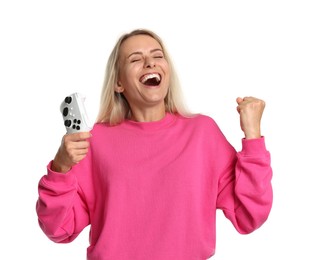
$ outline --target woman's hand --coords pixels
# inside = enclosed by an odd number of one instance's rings
[[[263,112],[265,107],[265,103],[264,101],[254,97],[243,97],[245,98],[238,97],[236,100],[238,104],[237,109],[237,110],[240,115],[240,124],[241,128],[244,133],[246,139],[260,138],[261,136],[261,120]]]
[[[55,157],[52,164],[51,169],[56,172],[65,173],[69,171],[72,166],[80,162],[86,155],[88,151],[89,146],[89,142],[88,140],[91,136],[90,132],[78,132],[80,133],[67,134],[63,136],[61,144]]]

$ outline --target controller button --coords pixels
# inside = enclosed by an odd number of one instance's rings
[[[74,125],[73,124],[72,129],[76,129],[76,126]]]
[[[75,119],[72,121],[75,123],[77,123],[77,120]]]
[[[80,130],[80,126],[76,126],[76,130]]]
[[[72,97],[69,96],[65,98],[65,103],[70,104],[72,101]]]
[[[77,124],[81,124],[81,120],[77,120]]]
[[[63,115],[64,117],[68,115],[68,108],[66,106],[63,110]]]
[[[64,124],[66,127],[70,127],[72,123],[71,124],[71,120],[65,120]]]

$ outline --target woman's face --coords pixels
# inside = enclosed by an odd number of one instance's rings
[[[119,73],[116,91],[123,93],[132,109],[144,109],[148,107],[152,107],[165,110],[164,101],[168,91],[170,78],[170,72],[169,65],[164,56],[163,50],[158,42],[153,38],[147,35],[136,35],[129,38],[122,43],[119,55]]]

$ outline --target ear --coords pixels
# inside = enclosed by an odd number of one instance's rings
[[[122,93],[124,91],[124,87],[123,89],[122,85],[120,81],[118,81],[115,86],[115,91],[119,93]]]

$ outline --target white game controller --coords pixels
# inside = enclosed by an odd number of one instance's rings
[[[63,102],[61,103],[60,108],[63,118],[65,127],[68,134],[80,132],[87,132],[91,130],[92,128],[87,115],[84,104],[85,98],[82,94],[78,93],[73,93],[65,98]]]

